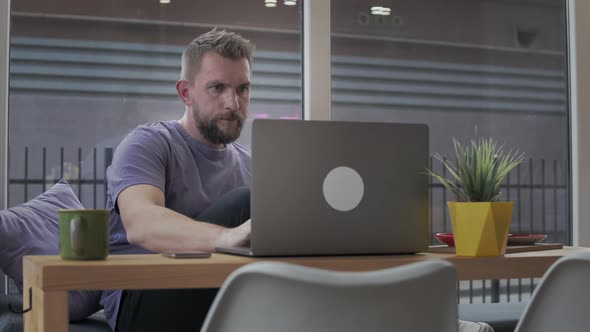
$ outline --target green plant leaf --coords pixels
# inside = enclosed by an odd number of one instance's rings
[[[470,144],[464,145],[455,139],[453,139],[455,162],[450,161],[438,154],[434,156],[450,174],[450,178],[446,178],[427,169],[427,174],[431,176],[452,192],[461,201],[495,201],[501,198],[500,187],[502,182],[509,172],[524,161],[524,153],[520,153],[511,149],[506,152],[504,145],[499,145],[491,138],[480,137],[476,140],[471,140]]]

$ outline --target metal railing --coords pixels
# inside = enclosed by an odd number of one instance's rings
[[[22,162],[16,164],[22,165],[22,177],[13,177],[9,175],[9,182],[8,195],[9,205],[13,206],[27,201],[41,193],[61,179],[66,179],[77,195],[83,206],[87,208],[104,208],[106,204],[106,191],[105,171],[112,161],[113,153],[113,148],[107,147],[102,150],[102,156],[99,156],[97,148],[90,149],[88,156],[83,160],[83,149],[79,148],[75,150],[76,157],[74,161],[65,159],[65,150],[62,146],[57,152],[57,158],[52,158],[53,167],[48,167],[48,155],[46,146],[41,149],[40,162],[33,167],[30,160],[32,156],[28,147],[25,147],[20,157]],[[13,152],[9,150],[9,159],[18,158]],[[88,176],[83,176],[85,165],[88,165]],[[31,174],[35,167],[36,175]],[[86,196],[89,191],[90,197]],[[99,160],[104,161],[99,164]]]

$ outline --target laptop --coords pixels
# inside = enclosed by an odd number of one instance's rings
[[[293,256],[383,254],[403,254],[427,251],[429,243],[429,180],[425,172],[429,164],[429,131],[427,125],[419,124],[351,122],[331,121],[306,121],[257,119],[252,124],[251,239],[249,248],[216,248],[217,252],[251,256]]]

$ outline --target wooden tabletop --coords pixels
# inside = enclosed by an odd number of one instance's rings
[[[561,249],[510,254],[500,257],[476,258],[458,257],[451,253],[423,253],[412,255],[344,256],[318,257],[298,257],[250,258],[219,254],[213,254],[211,258],[199,259],[172,259],[156,255],[112,255],[103,261],[67,261],[55,256],[27,256],[23,257],[24,288],[30,291],[23,294],[23,305],[33,309],[24,314],[24,331],[29,332],[55,332],[68,330],[68,297],[67,290],[84,289],[133,289],[202,288],[219,287],[230,273],[244,264],[256,261],[277,261],[335,270],[352,271],[376,270],[431,259],[444,259],[453,263],[457,269],[458,279],[466,280],[541,277],[553,262],[562,256],[579,252],[590,251],[590,248],[565,248]]]
[[[219,287],[231,272],[245,264],[257,261],[278,261],[333,270],[350,271],[376,270],[431,259],[444,259],[453,263],[457,269],[458,279],[465,280],[496,279],[541,277],[548,267],[560,257],[571,253],[590,251],[590,248],[578,248],[566,247],[562,249],[510,254],[500,257],[473,258],[441,253],[421,253],[413,255],[338,256],[322,257],[294,257],[252,258],[220,254],[213,254],[211,258],[199,259],[173,259],[155,255],[112,255],[102,261],[71,261],[63,260],[58,256],[25,256],[23,261],[25,277],[28,277],[31,286],[48,291],[57,291],[79,289],[141,289],[164,288],[198,288]]]

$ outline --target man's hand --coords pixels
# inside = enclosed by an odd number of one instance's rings
[[[251,220],[249,219],[241,225],[237,227],[225,230],[224,234],[220,240],[220,247],[241,247],[248,246],[250,242],[251,226]]]

